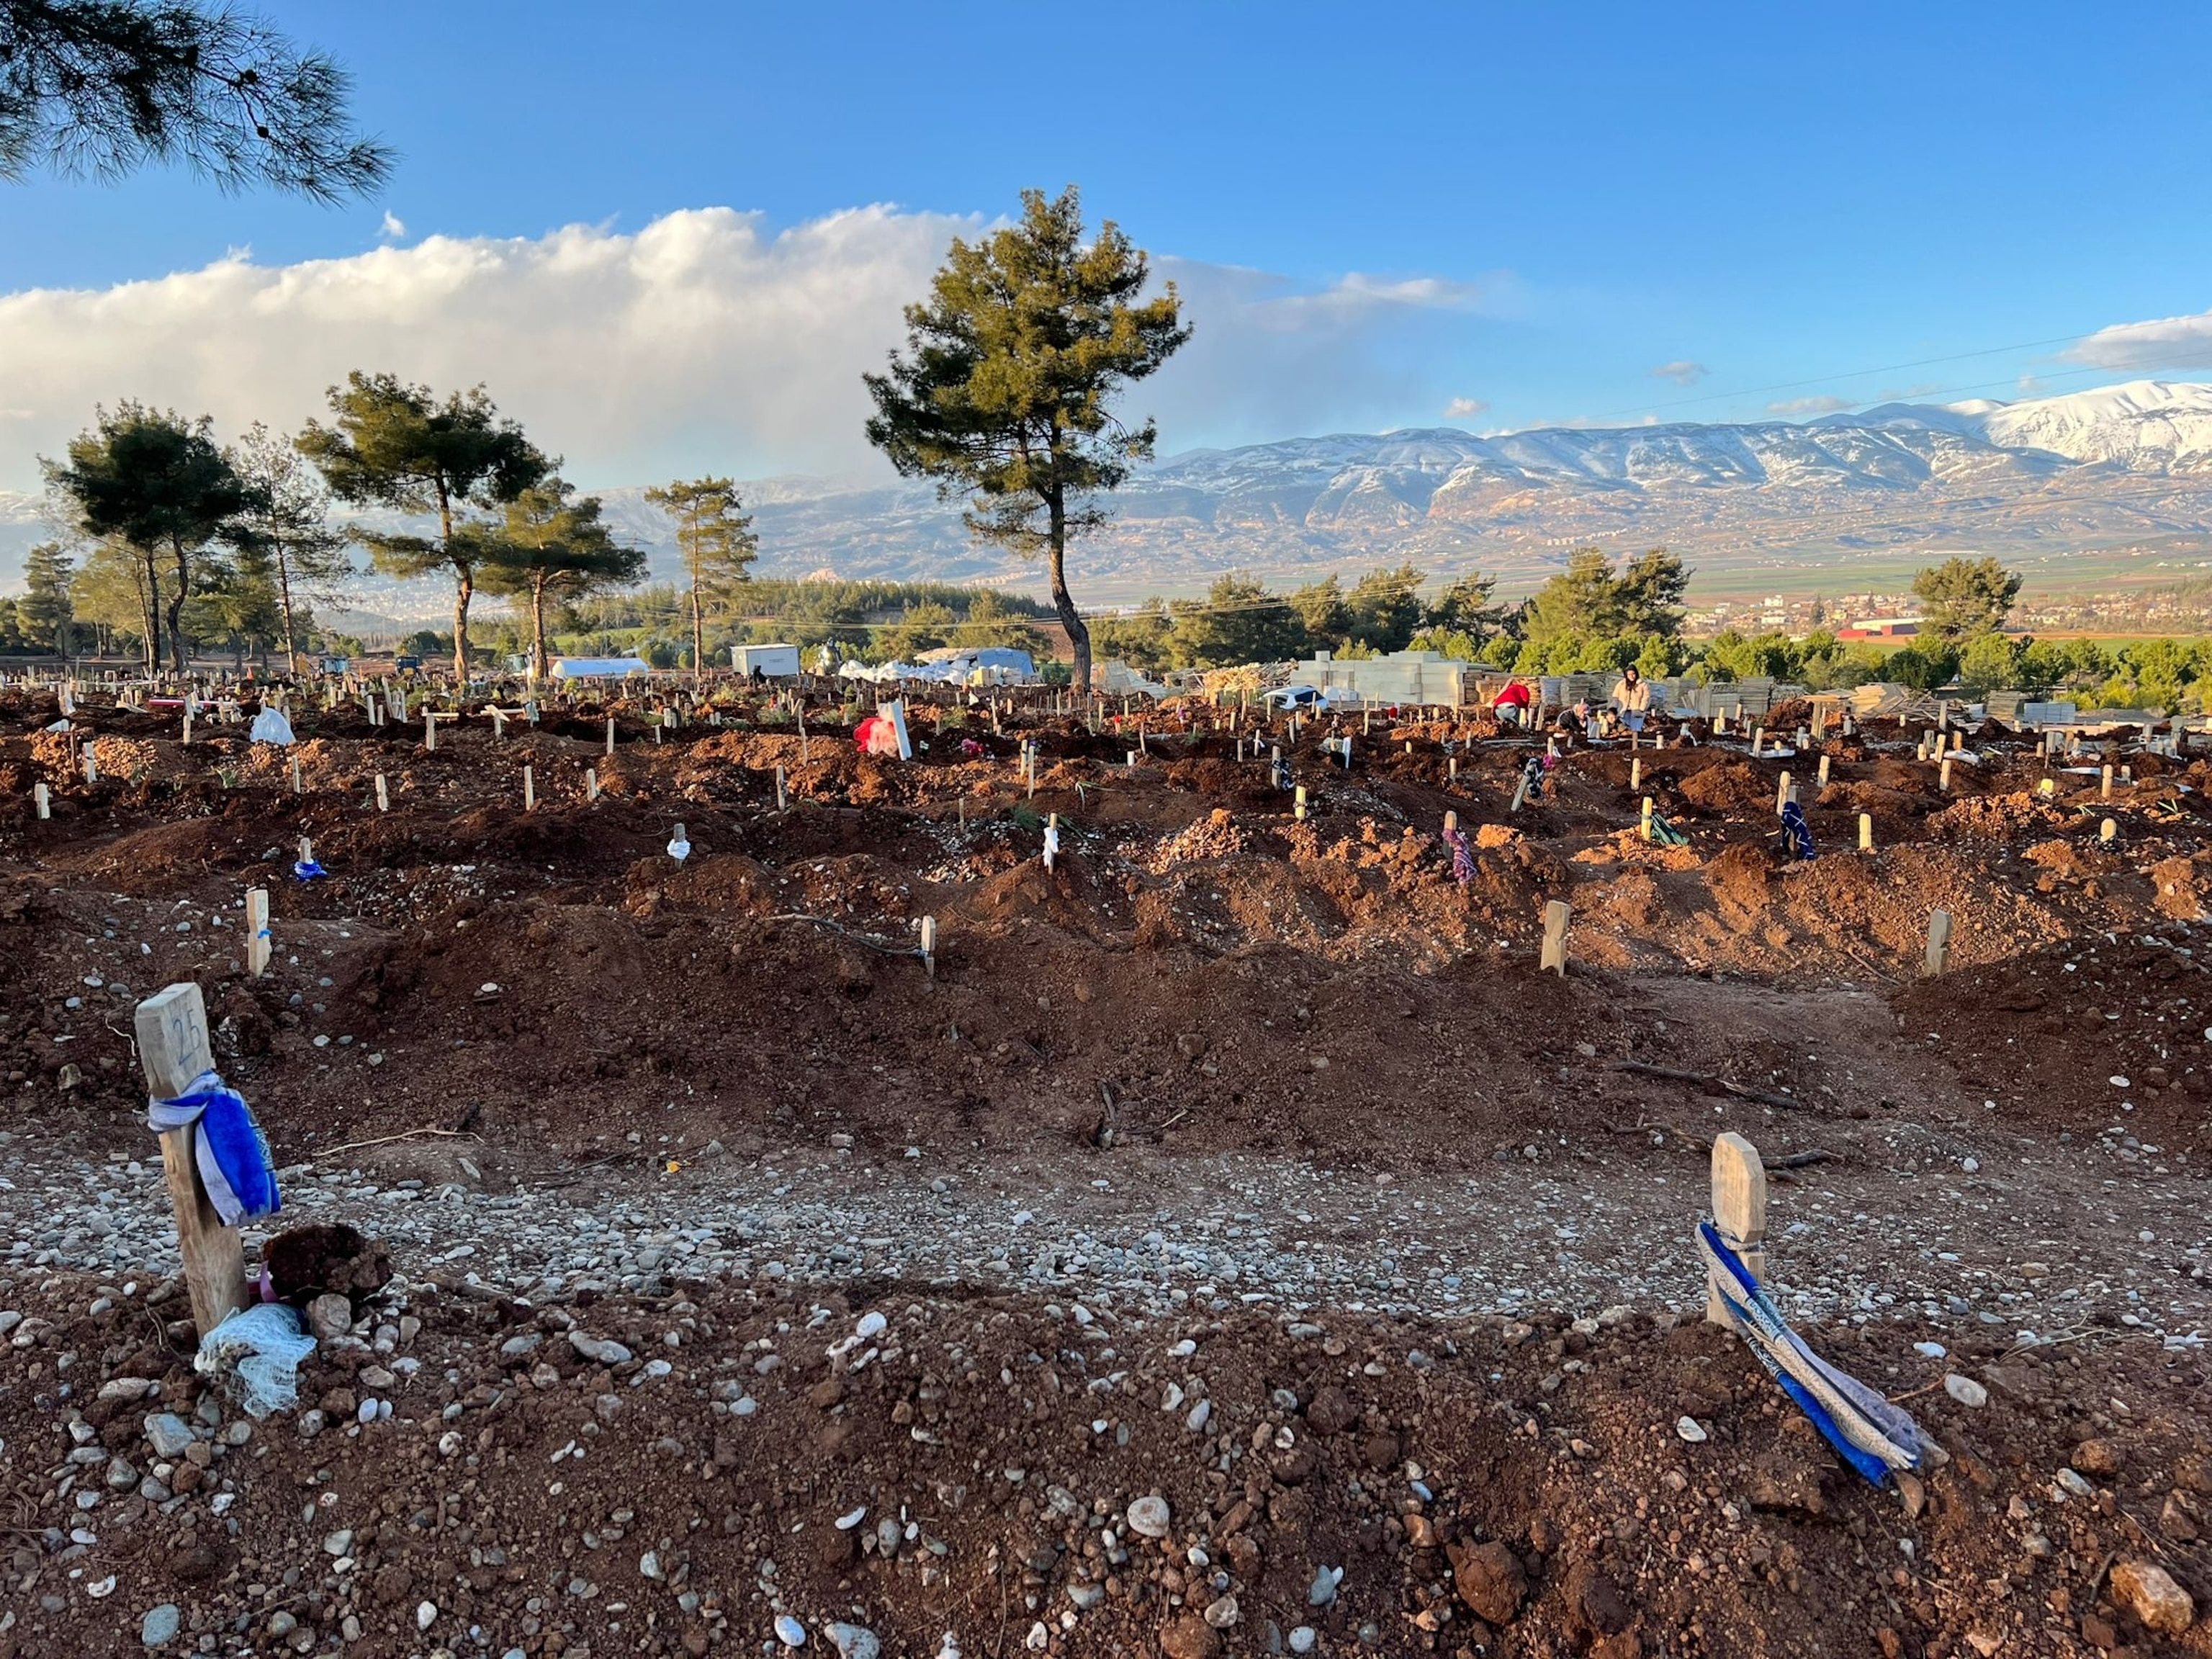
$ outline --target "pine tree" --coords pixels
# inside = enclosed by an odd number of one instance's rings
[[[1948,644],[1970,640],[2000,629],[2011,612],[2023,580],[1994,557],[1975,561],[1957,556],[1916,573],[1911,589],[1922,603],[1922,632]]]
[[[936,478],[941,496],[969,492],[965,520],[972,534],[1027,556],[1045,556],[1052,600],[1074,650],[1073,684],[1087,689],[1091,665],[1090,635],[1066,586],[1066,555],[1070,538],[1105,521],[1092,497],[1117,487],[1155,449],[1155,424],[1126,425],[1109,407],[1116,392],[1157,371],[1189,337],[1173,283],[1152,300],[1139,298],[1149,276],[1147,258],[1109,220],[1086,246],[1078,192],[1072,185],[1054,201],[1029,190],[1022,221],[974,245],[957,239],[927,301],[907,307],[907,355],[893,354],[889,373],[863,377],[878,409],[866,432],[902,476]]]
[[[58,543],[49,543],[33,547],[26,556],[24,570],[27,591],[16,606],[16,624],[27,643],[35,648],[52,651],[58,658],[69,656],[72,616],[70,587],[74,562]]]
[[[726,606],[735,589],[750,580],[749,568],[757,556],[758,539],[750,531],[751,517],[740,514],[741,498],[733,480],[712,477],[647,489],[644,499],[665,512],[676,523],[678,544],[687,573],[695,676],[705,672],[704,615],[708,603]]]
[[[617,544],[601,520],[602,504],[597,496],[574,497],[572,487],[557,477],[550,477],[520,494],[507,507],[501,521],[470,523],[459,532],[489,592],[529,597],[532,628],[531,677],[534,682],[546,678],[549,657],[544,612],[548,601],[568,604],[599,590],[635,585],[645,575],[649,560],[643,550]]]
[[[119,536],[144,564],[146,662],[149,672],[155,667],[165,617],[173,672],[183,675],[187,666],[183,610],[194,588],[194,563],[208,544],[226,534],[249,502],[249,493],[213,437],[210,416],[191,420],[126,401],[113,410],[95,410],[95,427],[70,442],[67,463],[42,462],[50,487],[72,504],[82,531],[90,536]],[[172,568],[164,611],[161,563],[166,560]]]
[[[455,509],[467,505],[504,506],[546,478],[560,463],[538,451],[514,422],[501,418],[482,386],[438,401],[428,386],[405,385],[392,374],[368,375],[356,369],[345,385],[328,390],[333,422],[328,428],[311,420],[296,441],[300,450],[320,469],[332,493],[343,501],[437,514],[439,538],[385,534],[362,535],[378,569],[406,578],[448,570],[454,580],[453,643],[455,678],[465,685],[469,677],[468,614],[476,584],[476,540],[456,538]]]
[[[148,163],[178,162],[229,191],[256,182],[325,203],[373,191],[386,180],[395,157],[384,143],[351,133],[346,73],[326,54],[301,52],[265,22],[228,6],[185,0],[0,0],[0,180],[20,181],[36,166],[111,182]]]
[[[295,445],[257,422],[231,451],[233,463],[252,492],[250,504],[233,532],[242,557],[249,552],[267,564],[275,588],[277,640],[288,672],[298,672],[301,666],[297,642],[300,619],[294,593],[294,582],[324,591],[353,574],[346,535],[328,526],[330,493]]]

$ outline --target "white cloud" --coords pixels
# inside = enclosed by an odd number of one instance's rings
[[[1785,418],[1796,418],[1836,412],[1856,407],[1855,400],[1828,395],[1808,397],[1769,404],[1766,407],[1767,415]]]
[[[1487,410],[1490,406],[1486,401],[1466,397],[1453,398],[1443,410],[1444,419],[1459,420],[1472,418]]]
[[[860,432],[870,406],[860,379],[903,340],[902,305],[921,296],[951,237],[981,229],[980,220],[872,205],[771,232],[758,216],[716,207],[674,212],[634,233],[573,225],[534,239],[430,237],[342,258],[267,267],[237,249],[204,268],[102,289],[41,289],[0,296],[0,352],[9,406],[31,411],[0,455],[0,487],[35,488],[34,452],[56,455],[101,404],[129,398],[213,416],[226,435],[258,419],[287,429],[325,410],[324,390],[354,368],[388,371],[442,389],[482,384],[587,487],[647,481],[705,466],[745,475],[878,466]],[[1434,341],[1406,350],[1407,331],[1455,329],[1512,299],[1510,278],[1382,280],[1355,274],[1316,289],[1261,271],[1157,257],[1155,276],[1176,281],[1194,334],[1189,346],[1127,400],[1130,414],[1158,416],[1164,449],[1285,436],[1325,422],[1384,423],[1433,404]]]
[[[380,234],[387,239],[403,238],[406,234],[405,223],[387,208],[383,211]]]
[[[1668,380],[1684,387],[1694,386],[1706,378],[1710,371],[1702,364],[1690,360],[1676,360],[1656,367],[1650,373],[1655,377]]]
[[[2129,371],[2165,368],[2202,368],[2212,365],[2212,311],[2199,313],[2107,326],[2085,337],[2062,354],[2063,357],[2100,368]]]

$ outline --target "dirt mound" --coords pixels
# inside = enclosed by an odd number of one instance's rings
[[[1716,765],[1709,765],[1686,777],[1679,787],[1680,797],[1692,806],[1707,813],[1773,812],[1778,787],[1778,769],[1769,770],[1745,761],[1731,761]]]
[[[1969,1091],[1985,1091],[2004,1121],[2118,1143],[2156,1143],[2156,1150],[2202,1152],[2212,1146],[2212,975],[2196,957],[2208,935],[2170,922],[2154,933],[2113,942],[2094,939],[2039,949],[1911,987],[1893,998],[1908,1029],[1955,1069]]]

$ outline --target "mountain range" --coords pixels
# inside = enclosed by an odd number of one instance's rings
[[[1174,454],[1140,470],[1112,500],[1113,521],[1084,544],[1079,597],[1091,604],[1197,590],[1231,567],[1285,580],[1408,559],[1439,576],[1477,568],[1502,574],[1509,592],[1540,581],[1572,547],[1592,543],[1620,550],[1663,544],[1680,550],[1707,579],[1733,569],[1755,583],[1762,572],[1909,553],[1987,552],[2046,566],[2038,581],[2064,578],[2063,557],[2094,548],[2194,553],[2212,527],[2212,385],[2143,380],[2033,400],[1928,404],[1894,403],[1802,421],[1540,428],[1480,435],[1450,428],[1322,436]],[[769,477],[744,487],[763,549],[758,574],[1026,581],[1035,574],[966,538],[956,504],[888,475]],[[653,551],[656,574],[674,572],[667,521],[642,500],[642,486],[602,491],[611,525]],[[20,586],[20,553],[41,535],[36,498],[0,493],[0,589]],[[436,613],[434,585],[363,596],[392,615]]]

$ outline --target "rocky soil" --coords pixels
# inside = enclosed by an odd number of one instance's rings
[[[526,723],[375,728],[356,710],[298,713],[300,775],[235,726],[127,711],[0,691],[0,1070],[16,1100],[0,1146],[0,1655],[283,1652],[379,1655],[845,1654],[2049,1654],[2209,1651],[2203,1179],[2212,1092],[2203,763],[2130,753],[2116,793],[1992,731],[1941,781],[1893,727],[1829,744],[1829,782],[1806,791],[1821,858],[1786,866],[1770,836],[1780,772],[1812,783],[1815,757],[1753,757],[1741,742],[1565,756],[1536,801],[1507,810],[1525,748],[1474,722],[1360,721],[1291,734],[1202,710],[1089,725],[1043,707],[914,709],[912,763],[855,753],[848,709],[730,704],[653,737],[641,709],[580,707]],[[282,1164],[287,1211],[247,1240],[300,1223],[349,1223],[389,1253],[392,1282],[321,1318],[296,1408],[258,1419],[199,1375],[129,1030],[136,1000],[185,977],[204,988],[224,1075],[254,1103]],[[1717,1132],[1747,1133],[1772,1164],[1771,1287],[1824,1353],[1908,1405],[1948,1455],[1908,1492],[1876,1492],[1843,1470],[1737,1341],[1706,1323],[1692,1232]],[[276,963],[243,972],[243,891],[271,890]],[[1543,905],[1574,905],[1568,976],[1534,971]],[[1917,975],[1931,909],[1956,919],[1950,973]],[[1266,780],[1267,744],[1283,744],[1310,798],[1305,819]],[[1472,879],[1455,882],[1439,828],[1449,809],[1471,836]],[[1636,833],[1643,794],[1691,842],[1662,848]],[[923,915],[939,925],[933,975],[915,953]],[[291,880],[302,835],[328,876]]]

